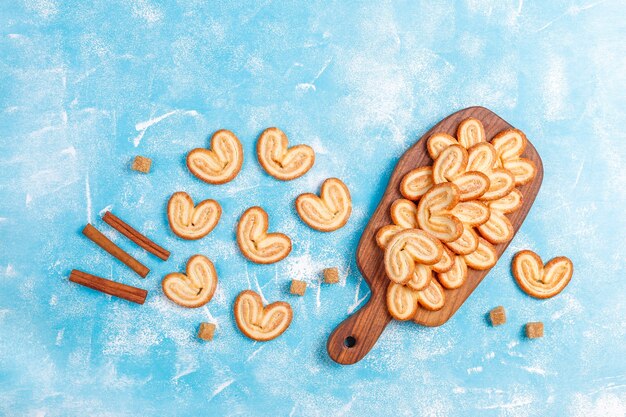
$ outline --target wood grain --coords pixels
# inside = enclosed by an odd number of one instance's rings
[[[392,223],[389,212],[391,204],[397,199],[402,197],[399,191],[399,184],[406,173],[415,168],[433,163],[426,149],[426,143],[429,136],[439,131],[455,136],[459,122],[471,116],[482,121],[489,142],[499,132],[513,127],[493,112],[483,107],[471,107],[450,115],[431,129],[402,156],[392,174],[385,192],[377,208],[363,232],[356,254],[357,266],[370,287],[371,295],[367,303],[360,309],[341,323],[330,336],[327,343],[327,350],[332,359],[341,364],[352,364],[358,362],[368,353],[392,318],[387,311],[385,296],[389,281],[386,276],[383,260],[383,251],[376,245],[375,235],[380,227]],[[446,304],[440,311],[430,311],[420,308],[414,321],[425,326],[439,326],[448,321],[490,271],[478,271],[470,269],[466,283],[460,288],[453,290],[445,290]],[[543,167],[541,159],[529,140],[523,156],[533,161],[537,168],[537,176],[527,185],[516,187],[523,193],[523,205],[519,210],[507,215],[516,233],[532,206],[541,185],[543,177]],[[510,242],[495,245],[499,258]]]
[[[146,290],[102,278],[76,269],[71,271],[69,281],[73,282],[98,291],[139,304],[144,304],[146,298],[148,293]]]

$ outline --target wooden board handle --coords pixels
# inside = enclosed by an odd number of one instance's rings
[[[366,304],[356,312],[343,321],[333,332],[330,336],[327,343],[327,350],[329,355],[335,362],[345,365],[353,364],[361,360],[372,348],[391,319],[386,307],[385,295],[384,291],[373,293]]]

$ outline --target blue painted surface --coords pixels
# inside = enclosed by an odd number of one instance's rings
[[[533,2],[476,0],[455,3],[433,2],[269,2],[241,5],[230,2],[94,1],[28,0],[2,3],[0,22],[0,414],[33,416],[226,415],[624,416],[626,412],[626,308],[624,276],[626,125],[626,5],[622,0]],[[529,217],[497,266],[451,321],[435,330],[393,322],[368,357],[354,367],[341,367],[328,360],[324,342],[333,328],[364,301],[369,291],[355,268],[354,255],[359,236],[385,188],[388,176],[401,153],[437,121],[460,108],[478,104],[488,107],[525,132],[541,154],[545,167],[545,181]],[[236,293],[251,286],[270,300],[288,300],[294,308],[294,322],[283,337],[263,345],[246,339],[236,329],[230,311]],[[355,211],[347,226],[332,235],[313,232],[298,220],[292,207],[298,193],[313,191],[329,176],[340,176],[351,189]],[[545,257],[570,256],[577,271],[563,294],[546,302],[529,298],[517,288],[508,270],[512,254],[526,247]],[[210,134],[221,127],[233,130],[243,142],[246,157],[241,175],[225,186],[209,186],[189,175],[183,160],[190,148],[206,145]],[[287,259],[273,266],[255,266],[243,260],[234,243],[234,226],[241,213],[252,204],[262,205],[270,215],[271,228],[291,235],[295,248]],[[253,155],[257,134],[272,124],[283,128],[294,143],[308,143],[318,152],[315,166],[305,177],[283,184],[263,173]],[[173,305],[159,290],[165,273],[183,270],[188,256],[203,252],[215,262],[221,281],[209,307],[190,311]],[[195,199],[214,198],[224,207],[217,230],[198,242],[177,239],[166,226],[165,205],[171,192],[186,190]],[[66,282],[73,267],[151,290],[143,307],[110,298]],[[107,207],[174,252],[166,264],[145,253],[104,225],[98,214]],[[153,269],[143,281],[79,234],[88,220]],[[201,344],[194,336],[199,321],[215,320],[219,327],[214,342]],[[497,304],[507,307],[508,325],[495,329],[486,324],[485,313]],[[532,342],[521,337],[523,323],[536,320],[546,323],[546,337]],[[340,266],[342,284],[318,287],[321,268]],[[136,153],[153,158],[153,171],[146,176],[128,170]],[[290,278],[304,279],[311,284],[304,299],[287,295]]]

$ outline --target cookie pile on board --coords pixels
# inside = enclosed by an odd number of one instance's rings
[[[526,148],[526,136],[518,129],[508,129],[497,134],[491,142],[487,141],[482,123],[472,117],[460,122],[455,138],[445,133],[435,133],[428,139],[427,148],[434,163],[430,166],[418,167],[405,175],[400,184],[400,192],[404,198],[396,200],[390,208],[391,224],[382,227],[376,234],[377,245],[384,251],[385,272],[390,281],[386,297],[389,313],[397,320],[412,320],[419,307],[434,311],[443,308],[446,302],[444,289],[456,289],[465,284],[469,269],[488,270],[496,264],[498,257],[494,246],[512,239],[514,230],[506,215],[521,208],[523,195],[515,186],[527,184],[535,177],[537,169],[533,162],[521,156]]]

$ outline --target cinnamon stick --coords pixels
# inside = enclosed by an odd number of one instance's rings
[[[73,282],[98,291],[139,304],[144,304],[148,291],[135,287],[127,285],[89,274],[79,270],[73,269],[69,277],[69,281]]]
[[[91,240],[103,249],[129,267],[139,275],[144,278],[151,271],[145,266],[110,240],[98,230],[90,224],[88,223],[83,230],[82,233]]]
[[[105,222],[139,246],[163,260],[167,260],[171,253],[154,242],[123,221],[119,218],[109,211],[107,211],[103,217],[104,222]]]

